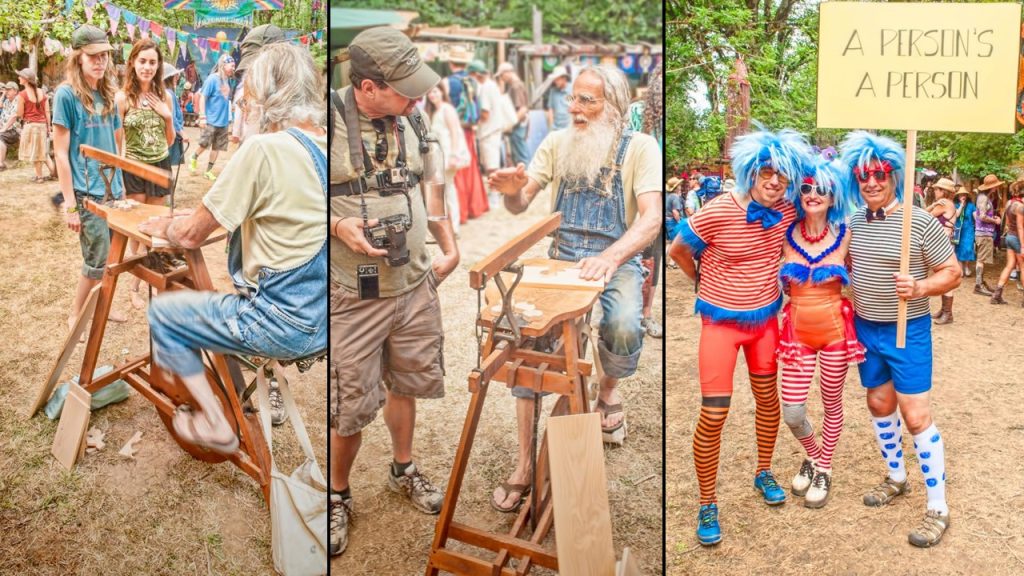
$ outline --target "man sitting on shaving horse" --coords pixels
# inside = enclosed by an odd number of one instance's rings
[[[488,178],[492,188],[504,194],[505,207],[512,213],[522,213],[541,190],[551,184],[552,210],[562,212],[562,219],[549,252],[551,258],[578,262],[582,280],[604,279],[608,284],[599,299],[603,315],[599,330],[599,354],[603,372],[596,410],[601,413],[604,442],[622,445],[625,435],[625,420],[617,387],[618,380],[635,374],[642,346],[642,286],[645,273],[638,254],[656,238],[662,223],[661,195],[662,183],[661,155],[655,138],[627,130],[626,115],[630,103],[628,81],[618,69],[602,66],[584,67],[574,84],[568,107],[573,120],[569,128],[550,133],[539,147],[528,170],[521,162],[517,167],[498,170]],[[529,491],[531,431],[534,395],[526,388],[515,388],[520,442],[518,464],[507,483],[495,490],[491,506],[502,512],[514,511]]]
[[[165,293],[153,299],[149,311],[155,364],[181,378],[199,408],[197,414],[182,406],[172,420],[178,438],[217,453],[232,454],[240,445],[207,381],[199,350],[285,359],[301,358],[326,348],[327,287],[326,198],[327,186],[326,131],[320,126],[324,116],[322,80],[308,52],[289,44],[273,44],[261,50],[245,79],[246,94],[262,113],[259,122],[262,133],[246,140],[194,212],[183,218],[162,218],[142,223],[139,231],[167,240],[171,246],[197,248],[219,225],[232,232],[227,265],[238,293],[179,291]]]

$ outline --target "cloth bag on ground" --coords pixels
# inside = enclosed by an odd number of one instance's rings
[[[269,390],[263,368],[256,369],[261,422],[271,458],[270,501],[272,536],[272,554],[275,570],[285,576],[319,576],[327,574],[328,504],[325,481],[314,454],[309,438],[282,370],[276,369],[274,371],[289,419],[307,459],[288,476],[281,472],[274,461],[270,415]]]

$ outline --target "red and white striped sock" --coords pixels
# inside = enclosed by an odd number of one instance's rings
[[[816,461],[820,458],[821,448],[816,440],[813,428],[806,416],[806,401],[815,370],[815,353],[804,347],[797,366],[784,365],[782,369],[781,384],[781,392],[784,419],[794,435],[803,446],[809,458]]]
[[[831,468],[831,460],[843,429],[844,417],[842,396],[849,365],[845,349],[839,350],[840,346],[827,348],[819,353],[820,374],[819,378],[824,409],[824,414],[821,438],[821,449],[820,458],[817,462],[819,467],[827,470]]]

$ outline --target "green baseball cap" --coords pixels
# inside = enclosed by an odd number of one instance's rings
[[[236,68],[236,72],[241,73],[249,67],[260,49],[267,45],[285,41],[283,30],[274,24],[265,24],[253,28],[245,37],[240,46],[240,60]]]
[[[73,32],[72,37],[72,49],[82,49],[86,54],[93,55],[114,50],[109,43],[106,33],[97,27],[90,25],[82,25]]]
[[[473,60],[468,64],[467,71],[470,73],[487,74],[488,71],[484,63],[480,60]]]
[[[440,81],[440,77],[430,68],[424,64],[417,50],[408,37],[396,29],[388,27],[375,27],[363,31],[354,38],[349,47],[350,63],[354,72],[363,77],[385,83],[405,98],[419,99]]]

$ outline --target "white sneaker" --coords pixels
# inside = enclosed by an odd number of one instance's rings
[[[810,487],[815,474],[815,469],[813,461],[805,458],[799,471],[792,481],[791,488],[792,495],[800,496],[804,496]]]
[[[415,508],[420,511],[427,514],[439,514],[444,500],[444,492],[435,486],[424,476],[418,472],[415,464],[411,464],[401,476],[394,476],[389,465],[388,486],[391,491],[402,494],[408,497]]]
[[[805,506],[809,508],[820,508],[826,505],[829,498],[832,479],[831,471],[820,470],[816,470],[811,484],[806,494],[805,501]]]
[[[345,499],[332,491],[329,498],[329,517],[330,525],[329,532],[330,556],[336,556],[341,554],[345,551],[348,541],[348,529],[351,518],[353,501],[351,498]]]

